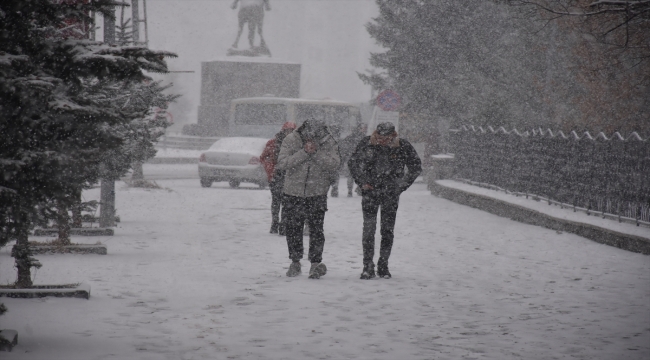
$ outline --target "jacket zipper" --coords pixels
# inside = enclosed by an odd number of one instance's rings
[[[307,182],[309,175],[310,170],[310,166],[309,164],[307,171],[305,182],[304,191],[303,190],[303,194],[306,198],[306,192]]]

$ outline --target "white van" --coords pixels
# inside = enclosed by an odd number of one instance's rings
[[[292,122],[299,126],[307,119],[312,118],[323,120],[329,127],[333,134],[338,140],[350,134],[353,129],[362,122],[359,106],[351,103],[333,100],[318,100],[295,98],[257,97],[235,99],[231,101],[229,128],[230,136],[239,136],[271,138],[279,131],[285,122]]]

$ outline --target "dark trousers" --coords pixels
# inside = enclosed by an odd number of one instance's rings
[[[324,217],[327,210],[327,195],[303,198],[291,196],[284,194],[284,204],[283,215],[289,254],[289,258],[296,262],[302,259],[304,253],[303,240],[303,227],[306,222],[309,227],[310,235],[308,259],[312,263],[321,263],[325,239],[323,231]]]
[[[354,180],[352,176],[350,174],[348,169],[347,168],[347,164],[336,177],[336,179],[333,179],[331,185],[333,190],[335,189],[336,192],[338,192],[339,180],[341,175],[347,176],[347,182],[348,194],[352,194],[354,185]]]
[[[284,220],[284,208],[282,207],[283,199],[283,195],[284,197],[282,186],[274,182],[270,182],[270,187],[272,198],[271,210],[272,212],[272,223],[280,225],[282,223],[280,219]],[[279,216],[282,209],[282,217]]]
[[[332,191],[338,194],[338,190],[340,177],[340,173],[337,173],[335,177],[335,178],[332,179],[331,183]]]
[[[350,175],[349,177],[348,175],[347,182],[348,194],[352,194],[353,193],[354,181],[353,177]]]
[[[399,193],[392,191],[386,191],[364,190],[362,199],[363,223],[363,233],[362,237],[363,255],[363,261],[364,265],[373,263],[375,243],[375,236],[378,210],[381,208],[380,232],[381,236],[380,253],[378,264],[380,266],[387,266],[388,259],[391,253],[394,236],[394,228],[399,200]]]

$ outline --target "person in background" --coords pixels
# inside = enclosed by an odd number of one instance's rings
[[[340,160],[337,143],[328,130],[324,122],[313,119],[308,119],[297,129],[285,138],[281,147],[276,168],[285,172],[283,192],[284,196],[284,218],[289,257],[292,261],[286,275],[292,277],[299,275],[301,271],[300,261],[303,256],[303,224],[307,222],[309,229],[309,247],[308,258],[311,263],[309,274],[309,279],[317,279],[326,274],[326,266],[321,262],[325,239],[323,231],[324,219],[327,208],[327,194],[331,180],[331,174],[339,168]]]
[[[331,184],[330,182],[331,190],[331,197],[338,197],[338,189],[341,172],[343,165],[342,157],[339,150],[339,156],[341,160],[339,168],[331,177]],[[339,125],[332,125],[328,127],[330,133],[337,143],[338,144],[340,140],[341,128]]]
[[[295,123],[291,122],[285,122],[282,127],[280,132],[277,133],[274,138],[267,142],[265,148],[260,156],[260,160],[266,172],[272,197],[271,211],[272,213],[272,223],[270,233],[284,235],[284,223],[280,219],[280,212],[282,205],[284,178],[284,171],[275,169],[281,145],[285,137],[293,131],[296,127]],[[284,210],[282,207],[282,220],[284,220]]]
[[[358,124],[355,128],[350,135],[341,140],[339,148],[340,148],[341,160],[345,167],[344,170],[345,175],[347,175],[347,181],[348,197],[352,197],[353,195],[354,180],[348,168],[347,163],[359,142],[363,139],[367,129],[367,125],[363,124]],[[359,187],[357,187],[357,192],[361,194]]]
[[[440,134],[436,127],[432,127],[426,135],[425,142],[423,157],[423,166],[428,169],[432,165],[431,160],[431,156],[441,153],[442,149],[440,145]]]
[[[349,168],[355,181],[362,189],[363,230],[362,241],[364,267],[360,279],[370,279],[375,277],[374,258],[375,235],[378,211],[381,206],[381,244],[377,268],[377,275],[382,278],[392,278],[388,268],[388,260],[391,253],[394,235],[394,229],[400,194],[411,186],[422,170],[421,161],[413,146],[406,139],[400,139],[393,124],[389,122],[379,124],[371,136],[364,137],[358,144],[348,163]]]

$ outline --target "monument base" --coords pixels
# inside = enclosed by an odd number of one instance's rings
[[[198,136],[229,136],[230,101],[239,98],[258,97],[271,95],[276,97],[291,98],[296,98],[300,96],[300,77],[301,65],[263,56],[230,56],[221,59],[202,63],[201,77],[202,81],[200,105],[198,109],[198,124],[191,124],[184,127],[183,134]]]

